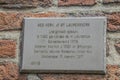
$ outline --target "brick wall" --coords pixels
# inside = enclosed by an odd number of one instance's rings
[[[120,0],[0,0],[0,80],[120,80]],[[107,74],[105,75],[98,75],[90,74],[92,75],[82,74],[21,74],[19,73],[20,55],[20,43],[22,39],[22,35],[21,37],[22,31],[22,21],[24,17],[80,17],[82,16],[106,16],[108,20],[107,33],[107,59]]]

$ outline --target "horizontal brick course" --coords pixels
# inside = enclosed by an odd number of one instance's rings
[[[75,5],[76,6],[81,5],[85,6],[84,5],[90,6],[95,4],[96,3],[95,0],[59,0],[58,5],[61,6],[70,6]]]
[[[21,29],[22,25],[23,18],[26,17],[38,17],[36,18],[45,17],[62,17],[66,15],[67,14],[53,13],[55,12],[41,13],[19,13],[11,12],[7,13],[5,12],[0,12],[0,30],[12,30]],[[120,13],[112,13],[108,14],[104,14],[103,16],[106,16],[108,19],[108,25],[107,30],[110,31],[120,31]],[[98,14],[97,16],[99,16]]]
[[[63,14],[55,13],[51,12],[47,13],[20,13],[12,12],[8,13],[4,12],[0,12],[0,30],[12,30],[21,29],[22,25],[23,18],[26,17],[38,17],[36,18],[43,17],[61,17],[66,15]]]
[[[35,8],[39,6],[48,7],[46,6],[51,6],[52,4],[52,0],[0,0],[0,7],[5,8]]]

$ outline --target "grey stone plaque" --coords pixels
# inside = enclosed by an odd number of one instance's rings
[[[24,28],[23,32],[24,32],[23,42],[22,57],[21,72],[30,73],[30,72],[41,73],[105,73],[106,71],[106,59],[105,61],[106,55],[106,18],[104,17],[82,17],[80,18],[25,18],[24,21]]]

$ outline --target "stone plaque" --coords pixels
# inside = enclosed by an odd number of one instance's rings
[[[105,61],[106,55],[106,18],[104,17],[82,17],[80,18],[25,18],[24,21],[24,28],[23,33],[24,31],[23,43],[22,48],[23,46],[22,53],[22,59],[21,72],[25,72],[25,73],[29,72],[42,73],[105,73],[106,71],[106,59]]]

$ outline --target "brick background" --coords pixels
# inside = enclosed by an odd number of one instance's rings
[[[0,40],[0,56],[1,58],[10,57],[15,57],[16,53],[16,42],[11,40]]]
[[[90,5],[88,6],[93,5],[95,4],[95,0],[83,0],[85,1],[81,0],[59,0],[59,1],[58,5],[61,6],[67,6],[76,5],[74,6],[79,5],[88,5],[86,6]]]
[[[0,0],[0,80],[120,80],[120,0]],[[107,17],[107,36],[106,34],[107,41],[106,45],[107,45],[106,49],[107,49],[106,53],[107,57],[106,56],[107,67],[107,71],[106,75],[84,74],[24,74],[19,72],[20,60],[21,55],[20,50],[21,50],[20,43],[22,40],[22,30],[23,18],[26,17],[34,17],[38,18],[43,17],[86,17],[88,16],[103,16]]]
[[[5,8],[14,8],[12,9],[17,8],[19,9],[24,8],[35,8],[39,6],[46,7],[53,5],[52,4],[52,0],[0,0],[0,5],[1,3],[0,7]]]
[[[12,62],[3,62],[1,63],[0,64],[0,80],[27,80],[27,75],[23,74],[24,75],[19,74],[19,69],[17,65],[18,64],[16,64]]]
[[[107,14],[108,22],[108,27],[109,25],[108,30],[111,31],[120,31],[120,13],[112,13],[108,15]]]

